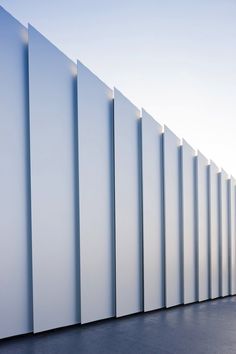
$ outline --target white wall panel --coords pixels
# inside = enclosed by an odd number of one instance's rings
[[[165,126],[164,129],[164,187],[165,221],[165,285],[166,307],[174,306],[183,303],[183,292],[182,294],[183,286],[183,276],[182,272],[183,268],[182,263],[183,259],[182,250],[181,223],[181,193],[180,188],[181,184],[180,175],[180,139],[178,138]]]
[[[30,105],[31,162],[32,224],[33,272],[33,294],[34,332],[46,330],[53,328],[74,324],[79,321],[79,297],[77,276],[78,268],[77,264],[79,248],[78,243],[77,220],[76,215],[78,211],[75,203],[78,197],[75,185],[77,157],[75,152],[77,148],[75,142],[77,113],[76,108],[76,66],[33,28],[29,26],[29,71]]]
[[[221,290],[220,295],[225,296],[229,295],[229,224],[228,226],[229,218],[228,209],[229,205],[228,196],[228,177],[227,173],[222,169],[219,175],[219,181],[220,203],[220,268],[220,282]]]
[[[193,302],[197,300],[197,253],[196,230],[196,191],[195,161],[195,150],[184,140],[181,148],[182,154],[182,164],[181,162],[182,170],[182,201],[183,223],[183,272],[184,302],[185,304]]]
[[[30,223],[30,189],[29,166],[29,143],[28,110],[27,32],[24,27],[0,7],[0,171],[0,259],[0,338],[32,332],[32,292],[31,269],[31,246]]]
[[[142,110],[142,120],[139,110],[117,90],[112,91],[80,62],[75,64],[31,26],[28,31],[0,6],[0,245],[0,339],[33,331],[38,332],[79,323],[84,323],[146,311],[236,294],[236,181],[213,163],[208,161],[199,151],[196,157],[194,150],[183,140],[182,146],[179,138],[166,127],[162,128],[149,114]]]
[[[163,212],[163,169],[162,146],[163,140],[162,128],[152,117],[142,110],[142,163],[143,217],[143,253],[144,275],[144,310],[148,311],[161,308],[165,305],[165,301],[164,296],[165,292],[164,273],[164,235]]]
[[[114,244],[115,240],[114,235],[114,183],[113,148],[113,94],[111,90],[84,66],[78,62],[78,109],[79,161],[80,235],[80,280],[81,302],[81,323],[93,321],[115,316],[115,249]]]
[[[230,229],[229,230],[230,234],[229,235],[229,250],[230,270],[229,268],[230,274],[230,295],[235,295],[236,293],[236,188],[235,190],[236,182],[235,180],[232,176],[229,181],[228,188],[229,186],[229,210],[230,214],[229,221],[229,225]]]
[[[198,250],[198,300],[201,301],[209,299],[210,295],[210,271],[209,273],[210,265],[209,233],[208,214],[209,214],[208,205],[208,161],[199,151],[196,158],[197,190],[197,228]]]
[[[209,225],[210,247],[210,294],[211,300],[220,296],[220,263],[219,265],[220,259],[220,245],[219,222],[219,199],[218,176],[219,170],[217,166],[211,161],[209,167]]]
[[[115,164],[115,204],[116,250],[116,317],[138,312],[143,310],[142,267],[142,220],[141,197],[141,136],[140,111],[115,88],[114,97],[114,130]]]

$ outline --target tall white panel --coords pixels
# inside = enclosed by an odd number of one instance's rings
[[[77,114],[76,79],[76,66],[33,28],[29,26],[29,71],[30,105],[31,162],[32,223],[33,275],[33,296],[34,332],[79,323],[79,293],[77,272],[79,271],[77,263],[79,248],[78,244],[77,217],[78,211],[76,203],[78,197],[75,185],[77,156],[76,155],[77,147],[75,143]]]
[[[167,307],[174,306],[183,303],[183,263],[181,227],[181,193],[180,188],[181,184],[180,171],[180,139],[174,135],[172,131],[165,126],[164,129],[164,188],[165,220],[165,294],[166,298],[165,302]]]
[[[28,110],[28,84],[27,35],[27,30],[0,6],[0,172],[0,288],[0,338],[32,332],[32,292],[31,269],[31,246],[30,223],[30,189],[29,166],[29,143]]]
[[[182,153],[182,201],[183,223],[182,229],[183,231],[183,290],[184,302],[185,304],[193,302],[197,300],[197,255],[196,222],[196,195],[195,156],[195,151],[187,142],[183,140],[183,144],[181,149]]]
[[[221,290],[220,295],[225,296],[229,295],[229,218],[228,209],[229,205],[228,194],[228,177],[227,173],[222,169],[219,175],[219,182],[220,204],[220,268],[220,284]]]
[[[211,300],[220,296],[220,256],[219,258],[220,252],[220,246],[219,223],[219,199],[218,176],[219,170],[217,166],[211,161],[209,168],[209,219],[210,253],[210,294]]]
[[[235,190],[236,182],[235,180],[232,176],[229,181],[228,187],[229,189],[229,213],[230,211],[229,224],[230,227],[229,232],[230,232],[229,237],[229,250],[230,270],[229,268],[230,274],[230,295],[235,295],[236,293],[236,188]]]
[[[208,206],[208,161],[199,151],[196,160],[196,170],[197,180],[196,178],[197,186],[197,196],[196,200],[197,204],[197,231],[198,253],[198,301],[209,299],[210,295],[210,274],[209,270],[210,266],[209,231],[208,218],[209,213]]]
[[[138,312],[143,310],[143,292],[142,285],[143,281],[142,272],[142,220],[141,197],[141,136],[140,111],[115,88],[114,95],[114,135],[115,169],[115,207],[116,257],[116,315],[117,317]]]
[[[78,62],[78,112],[79,156],[79,164],[80,234],[80,280],[81,302],[81,323],[93,321],[115,316],[115,265],[114,210],[113,131],[113,94],[111,90],[84,66]]]
[[[163,202],[163,169],[162,146],[163,140],[162,127],[149,115],[143,109],[141,122],[142,124],[142,180],[143,184],[142,188],[143,192],[143,248],[144,280],[144,310],[148,311],[161,308],[165,305],[164,292],[164,247]]]

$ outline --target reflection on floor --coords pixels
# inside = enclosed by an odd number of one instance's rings
[[[144,313],[118,319],[107,320],[87,325],[70,327],[34,335],[30,334],[25,336],[16,337],[0,341],[0,354],[81,354],[85,353],[94,354],[98,353],[105,354],[121,353],[128,354],[148,354],[152,353],[159,354],[171,354],[169,353],[192,354],[198,353],[205,354],[236,354],[236,296],[221,299],[156,311],[144,314]]]

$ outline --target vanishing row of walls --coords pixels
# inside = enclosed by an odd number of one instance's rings
[[[235,262],[236,242],[236,197],[235,180],[206,159],[200,152],[195,152],[188,143],[179,139],[166,127],[162,128],[147,112],[136,107],[116,89],[112,90],[79,62],[75,64],[49,42],[31,26],[27,29],[0,7],[0,247],[0,338],[115,317],[236,294],[236,266]]]

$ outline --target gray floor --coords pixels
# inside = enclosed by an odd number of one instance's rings
[[[199,353],[204,354],[212,353],[223,354],[227,354],[236,353],[236,297],[229,297],[227,298],[184,306],[176,307],[171,309],[139,314],[119,319],[113,319],[82,326],[76,326],[39,334],[35,335],[30,334],[0,341],[0,354],[79,354],[88,353],[93,354],[100,353],[104,354],[123,353],[145,354],[156,353],[170,354],[174,353],[187,354]]]

